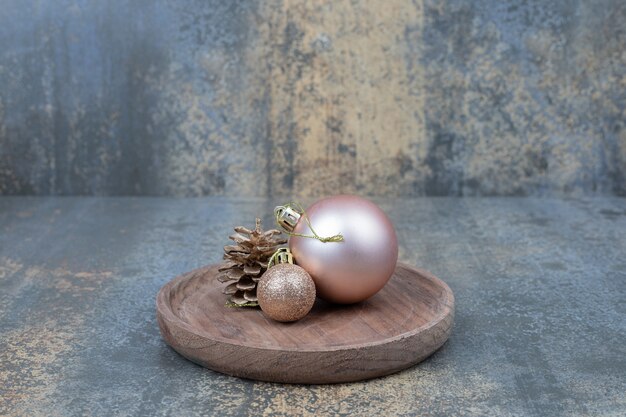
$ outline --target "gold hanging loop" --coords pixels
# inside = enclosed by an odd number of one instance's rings
[[[321,237],[316,233],[311,224],[310,219],[301,205],[295,202],[291,202],[275,207],[274,213],[277,226],[290,236],[293,236],[316,239],[324,243],[329,242],[343,242],[344,238],[342,234],[338,234],[327,237]],[[302,218],[303,216],[312,234],[308,235],[292,232],[301,216]]]
[[[271,268],[274,265],[289,263],[289,264],[293,264],[293,256],[288,247],[283,247],[277,249],[268,261],[268,265],[267,269]]]

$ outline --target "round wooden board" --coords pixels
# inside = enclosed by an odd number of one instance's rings
[[[161,288],[156,300],[158,321],[162,335],[168,344],[185,357],[207,368],[227,374],[245,378],[284,383],[332,383],[357,381],[389,374],[411,366],[423,360],[442,346],[450,335],[454,313],[454,297],[451,290],[444,282],[427,272],[399,263],[394,274],[387,285],[376,295],[361,303],[345,306],[330,304],[318,299],[310,313],[302,320],[292,323],[279,323],[265,317],[259,308],[230,308],[225,306],[225,297],[220,290],[225,286],[216,279],[218,265],[205,267],[177,277]]]

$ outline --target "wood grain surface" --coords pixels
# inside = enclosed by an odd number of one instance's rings
[[[375,296],[361,303],[347,306],[333,305],[318,299],[309,315],[296,323],[279,323],[265,317],[259,309],[239,309],[226,307],[221,289],[223,285],[216,280],[217,265],[208,266],[177,277],[161,288],[156,300],[157,317],[161,333],[167,343],[185,357],[205,367],[227,374],[246,378],[285,383],[331,383],[355,381],[386,375],[411,366],[421,361],[442,346],[450,335],[454,313],[454,297],[449,287],[442,281],[429,273],[400,263],[389,283]]]

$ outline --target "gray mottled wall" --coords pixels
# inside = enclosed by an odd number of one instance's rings
[[[0,194],[294,195],[299,196],[354,192],[372,195],[509,195],[626,194],[626,3],[621,0],[582,1],[440,0],[318,1],[112,0],[3,0],[0,9]]]

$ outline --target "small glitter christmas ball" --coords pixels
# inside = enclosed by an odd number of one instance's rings
[[[315,285],[310,275],[302,268],[293,264],[286,263],[276,265],[267,270],[263,275],[258,284],[257,291],[258,302],[263,312],[269,317],[277,321],[284,322],[289,322],[298,320],[305,316],[311,309],[314,303],[316,295]]]

